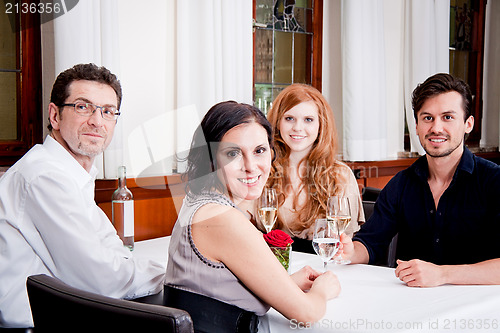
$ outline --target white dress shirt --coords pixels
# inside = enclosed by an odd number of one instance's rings
[[[56,277],[70,285],[84,290],[116,298],[136,298],[161,291],[164,282],[165,264],[151,260],[134,258],[132,253],[124,247],[110,221],[94,200],[94,183],[97,170],[93,166],[90,174],[54,139],[48,135],[43,145],[36,145],[0,178],[0,327],[33,327],[26,287],[26,280],[29,275],[44,274]]]

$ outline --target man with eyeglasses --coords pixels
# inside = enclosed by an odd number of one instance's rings
[[[152,260],[138,260],[123,245],[108,218],[94,201],[94,183],[97,171],[93,163],[96,156],[104,151],[111,141],[118,117],[122,95],[121,86],[115,75],[105,68],[90,64],[80,64],[60,73],[53,86],[49,108],[49,134],[42,145],[36,145],[0,178],[0,327],[25,328],[33,326],[26,286],[26,280],[29,275],[44,274],[53,276],[74,287],[117,298],[135,298],[159,292],[163,286],[165,266]]]

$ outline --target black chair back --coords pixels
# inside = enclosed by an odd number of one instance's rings
[[[362,192],[363,199],[362,203],[365,216],[365,221],[368,221],[372,215],[374,211],[375,203],[381,191],[381,189],[370,187],[365,187]],[[382,266],[392,267],[392,268],[396,267],[396,252],[397,248],[398,234],[396,234],[391,241],[387,250],[387,255],[384,259],[379,261],[374,264]]]
[[[171,306],[186,310],[190,314],[194,324],[194,329],[196,333],[210,333],[214,332],[221,333],[257,333],[259,321],[258,317],[255,313],[247,311],[233,305],[199,294],[179,289],[165,284],[164,289],[164,305]]]
[[[58,279],[44,275],[28,276],[27,287],[30,304],[35,327],[35,333],[42,332],[176,332],[181,333],[194,331],[192,321],[188,313],[184,311],[159,305],[146,304],[108,297],[88,292],[69,286]]]
[[[361,190],[362,199],[365,201],[371,201],[375,202],[377,199],[381,191],[381,189],[373,187],[367,186]]]

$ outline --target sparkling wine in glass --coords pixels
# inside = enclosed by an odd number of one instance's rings
[[[351,211],[349,202],[348,197],[344,196],[332,196],[328,198],[327,209],[327,219],[332,226],[338,230],[339,236],[345,231],[347,227],[351,220]],[[334,259],[335,264],[347,264],[351,261],[342,258],[340,256]]]
[[[261,196],[258,200],[258,216],[260,221],[266,230],[266,232],[270,232],[274,225],[277,218],[277,197],[276,190],[272,188],[264,188]]]
[[[326,269],[328,263],[338,251],[340,244],[340,239],[339,234],[335,226],[330,223],[327,219],[316,219],[314,227],[313,242],[312,240],[313,247],[316,253],[322,260],[324,269]]]

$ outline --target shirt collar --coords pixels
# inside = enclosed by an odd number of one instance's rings
[[[474,156],[472,152],[466,147],[464,147],[464,152],[457,168],[457,170],[462,170],[470,174],[472,174],[474,170],[475,161],[474,160]]]
[[[464,146],[464,151],[462,155],[461,159],[454,174],[454,179],[456,178],[459,170],[472,174],[474,170],[474,156],[468,148]],[[427,180],[429,173],[427,159],[425,154],[419,158],[412,166],[416,174],[423,179]]]
[[[58,142],[52,137],[48,135],[45,140],[43,145],[46,150],[54,157],[59,160],[64,167],[68,172],[72,174],[76,182],[83,188],[87,184],[94,181],[98,173],[97,169],[93,164],[90,171],[91,172],[87,172],[69,152]]]

